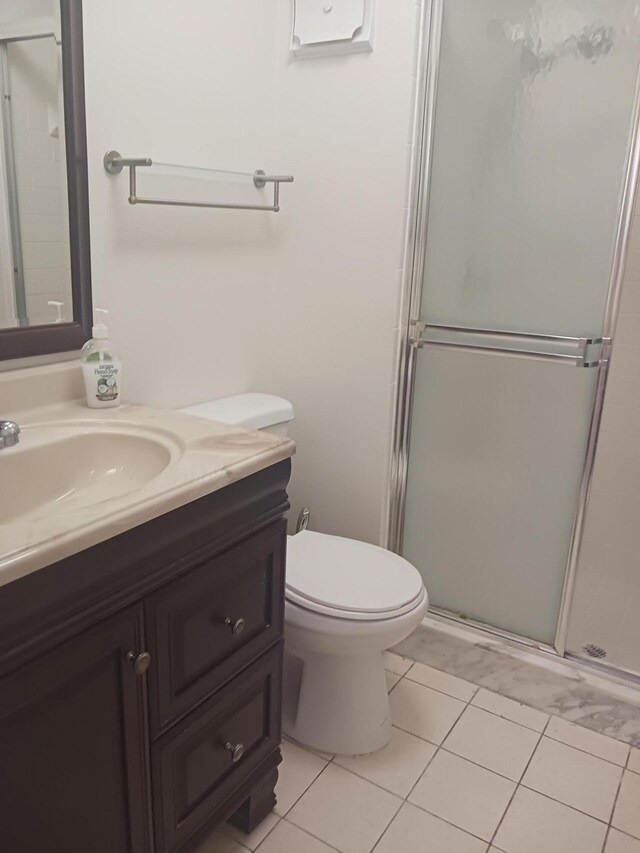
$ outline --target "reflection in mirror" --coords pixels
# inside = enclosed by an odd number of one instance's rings
[[[69,235],[60,24],[59,0],[14,0],[0,3],[0,83],[3,95],[0,114],[0,329],[73,321]]]

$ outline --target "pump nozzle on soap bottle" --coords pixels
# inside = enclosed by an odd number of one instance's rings
[[[104,339],[108,338],[108,330],[106,324],[100,321],[100,317],[97,315],[103,315],[108,316],[109,312],[107,309],[95,308],[94,311],[94,324],[92,327],[92,335],[94,339]]]
[[[105,315],[109,313],[106,309],[96,308],[94,312],[94,324],[92,330],[92,339],[86,342],[81,351],[81,358],[87,398],[87,405],[92,408],[102,408],[119,406],[120,401],[122,364],[119,358],[115,353],[111,342],[108,336],[108,330],[100,315]]]

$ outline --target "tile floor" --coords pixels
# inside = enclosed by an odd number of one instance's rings
[[[249,837],[227,827],[208,838],[197,853],[347,853],[564,853],[640,853],[640,749],[509,699],[449,674],[388,652],[386,662],[394,723],[393,736],[386,748],[372,755],[356,757],[320,755],[285,740],[275,812]]]
[[[508,697],[529,707],[558,717],[640,748],[640,691],[631,684],[619,685],[578,668],[558,658],[542,658],[525,649],[507,645],[500,640],[459,626],[455,627],[427,617],[419,627],[395,649],[397,653],[440,670],[439,679],[451,675],[464,679],[497,695]]]

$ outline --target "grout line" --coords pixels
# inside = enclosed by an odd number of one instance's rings
[[[471,682],[469,682],[444,672],[443,674],[448,675],[452,678],[457,679],[464,682],[474,689],[470,698],[466,700],[433,686],[420,681],[418,681],[410,677],[410,673],[413,668],[412,666],[403,677],[410,682],[432,690],[436,692],[462,702],[469,703],[473,700],[481,688]]]
[[[511,797],[491,837],[489,847],[491,847],[503,823],[506,816],[509,811],[517,793],[522,785],[522,781],[544,736],[544,734],[550,722],[550,717],[546,723],[543,729],[539,734],[538,740],[522,772]]]
[[[284,819],[292,810],[304,795],[324,772],[331,762],[332,761],[328,761],[325,765],[319,772],[304,789],[284,814],[278,815],[280,817]],[[319,758],[321,756],[315,756]]]
[[[545,733],[545,737],[549,740],[559,743],[570,748],[591,756],[598,759],[606,762],[621,769],[625,768],[628,761],[628,756],[625,760],[625,764],[621,764],[602,757],[602,756],[594,754],[594,753],[582,748],[569,743],[551,735]],[[593,731],[594,734],[600,734],[600,733]],[[615,743],[622,743],[616,740]],[[552,718],[556,716],[553,714]],[[588,731],[592,731],[594,730],[586,730]],[[608,736],[602,735],[604,737]],[[624,744],[628,746],[630,745]]]
[[[278,826],[282,822],[294,827],[313,839],[317,840],[336,853],[341,853],[341,851],[325,840],[315,835],[308,830],[294,823],[293,821],[283,818],[278,822]],[[255,853],[259,853],[261,845],[266,841],[266,837],[256,849]],[[276,827],[274,827],[269,834],[270,835]]]
[[[361,780],[366,782],[387,794],[401,800],[403,802],[407,801],[408,794],[404,796],[385,788],[377,782],[371,780],[348,768],[343,767],[341,764],[336,764],[335,766],[344,771],[351,774]],[[435,752],[423,770],[421,771],[420,776],[421,777],[433,759]],[[413,785],[411,791],[415,785],[417,782]]]
[[[473,698],[472,696],[464,706],[461,712],[442,740],[440,744],[431,744],[436,747],[436,751],[414,785],[413,785],[406,797],[407,801],[423,777],[426,771],[441,749],[444,742],[469,706]],[[432,743],[426,740],[426,738],[420,738],[429,743]]]
[[[465,829],[436,813],[431,811],[428,809],[413,802],[407,800],[406,803],[420,810],[442,822],[469,836],[478,840],[490,846],[491,842],[487,842],[487,839],[481,837],[467,829]]]
[[[490,842],[483,838],[453,823],[449,820],[419,805],[408,800],[404,800],[400,808],[406,805],[417,809],[422,812],[429,815],[437,820],[470,837],[490,846]],[[397,812],[393,819],[376,843],[376,848],[388,830],[398,814]],[[373,848],[369,853],[375,853]],[[405,850],[400,853],[407,853]]]
[[[539,790],[532,788],[528,785],[521,783],[518,787],[524,788],[524,789],[534,793],[571,810],[577,813],[587,817],[607,827],[609,826],[608,820],[597,817],[574,806],[559,800]]]
[[[267,839],[272,833],[280,823],[285,819],[276,815],[278,818],[276,822],[266,835],[258,845],[253,852],[255,853],[259,850]],[[274,814],[276,812],[271,812]]]
[[[457,758],[461,759],[473,765],[491,773],[517,786],[520,784],[519,780],[505,775],[465,756],[448,749],[444,743],[438,751],[442,751]],[[538,741],[533,751],[537,750]]]
[[[532,728],[532,727],[516,721],[496,712],[478,705],[473,704],[473,702],[476,697],[478,692],[482,689],[515,703],[524,707],[538,712],[547,716],[547,720],[545,723],[542,732],[546,729],[551,718],[556,717],[559,719],[564,719],[555,715],[549,714],[549,712],[541,711],[526,704],[494,692],[480,686],[475,685],[471,682],[465,682],[475,687],[474,693],[469,700],[465,700],[432,686],[414,680],[409,677],[410,670],[399,680],[405,679],[409,681],[413,684],[417,684],[428,689],[440,694],[464,703],[468,706],[469,705],[479,710],[512,724],[519,726],[524,729],[540,735],[541,730]],[[578,748],[559,740],[556,738],[549,738],[566,745],[590,755],[599,759],[600,756],[595,756],[594,754]],[[616,764],[617,763],[604,759],[600,759],[612,764]],[[612,738],[609,738],[617,743],[622,742]],[[601,734],[594,731],[593,734]],[[620,767],[621,765],[617,764],[616,766]],[[454,678],[458,676],[450,676]],[[464,681],[464,679],[460,679],[458,680]],[[593,731],[592,729],[587,731]],[[604,737],[608,736],[602,735]]]
[[[403,728],[396,723],[392,723],[393,727],[394,727],[405,733],[413,736],[425,742],[430,744],[438,749],[440,748],[441,744],[437,744],[430,741],[426,738],[413,732]]]
[[[388,789],[355,771],[336,763],[337,767],[361,780],[370,784],[387,794],[399,800],[399,804],[393,816],[369,852],[373,853],[387,833],[405,804],[415,807],[459,831],[488,845],[487,852],[495,843],[495,838],[509,811],[517,792],[521,787],[531,791],[551,801],[592,819],[606,826],[605,845],[612,826],[612,821],[623,778],[631,757],[631,748],[629,749],[624,767],[587,751],[547,735],[547,730],[551,720],[557,716],[546,712],[547,718],[542,731],[538,732],[534,729],[489,710],[472,704],[482,686],[467,682],[476,688],[470,698],[466,701],[429,685],[413,680],[409,675],[416,662],[415,660],[404,674],[399,676],[397,681],[388,692],[389,696],[403,679],[462,703],[462,709],[446,733],[440,744],[435,744],[427,739],[392,722],[393,727],[426,743],[435,748],[434,752],[416,781],[405,796],[400,795]],[[444,751],[496,775],[516,785],[514,791],[504,812],[489,842],[464,828],[423,807],[409,799],[429,768],[439,751]],[[609,821],[603,820],[523,784],[524,777],[544,737],[586,754],[604,761],[622,770],[621,777]],[[532,731],[538,734],[538,739],[530,757],[526,764],[518,781],[511,779],[461,755],[454,753],[445,746],[446,741],[466,711],[469,706],[478,708],[493,716],[519,726],[527,731]],[[338,756],[334,755],[329,759],[324,758],[303,745],[292,743],[326,761],[325,765],[304,790],[287,811],[274,826],[256,850],[258,851],[266,839],[279,824],[283,820],[296,827],[311,837],[315,838],[328,846],[332,850],[337,850],[325,840],[314,835],[305,828],[297,825],[288,817],[294,807],[309,789],[319,778],[326,769]],[[503,697],[525,707],[532,707],[509,697]],[[398,673],[386,670],[397,677]],[[622,832],[629,837],[637,840],[632,836]],[[451,675],[454,679],[460,677]],[[494,695],[503,696],[498,693]],[[621,742],[613,738],[617,742]]]
[[[630,749],[626,761],[623,768],[612,807],[609,819],[609,823],[603,847],[603,851],[605,850],[611,828],[613,825],[613,820],[623,782],[626,774],[631,755],[631,751]]]
[[[420,738],[421,741],[432,746],[435,750],[433,754],[428,760],[426,764],[419,773],[419,778],[411,787],[410,791],[407,795],[400,794],[385,787],[379,783],[374,781],[355,770],[345,767],[337,761],[336,764],[337,767],[348,772],[362,780],[399,799],[405,801],[413,789],[428,767],[439,750],[435,744]],[[410,735],[411,733],[398,729],[398,730]]]
[[[300,830],[307,835],[312,838],[319,841],[329,848],[337,853],[343,853],[339,849],[335,847],[327,841],[315,835],[308,830],[296,824],[292,821],[288,819],[287,823],[295,827]]]
[[[538,708],[480,685],[474,683],[444,670],[435,670],[437,671],[475,687],[475,691],[469,702],[475,707],[499,718],[515,724],[521,727],[539,734],[539,730],[516,721],[496,712],[478,705],[472,703],[480,690],[484,690],[493,695],[498,696],[508,701],[532,710],[547,716],[547,720],[542,731],[546,729],[551,719],[558,719],[575,726],[581,730],[587,731],[618,744],[625,746],[630,750],[634,748],[633,744],[627,742],[582,725],[557,714]],[[548,735],[545,731],[545,736],[550,739],[618,767],[622,767],[623,765],[600,756],[555,737]],[[435,687],[416,681],[408,676],[413,667],[411,667],[403,677],[415,684],[422,686],[441,694],[462,702],[466,701],[443,691]],[[416,660],[424,666],[430,666],[428,665]],[[429,668],[436,669],[434,666]]]
[[[386,826],[384,828],[373,846],[369,852],[372,853],[378,845],[387,831],[395,820],[406,801],[403,799],[400,803],[393,816]]]
[[[436,744],[412,732],[405,730],[398,726],[394,726],[407,734],[412,735],[436,748],[434,752],[416,781],[404,798],[402,803],[396,814],[376,843],[375,847],[370,851],[373,853],[397,816],[401,808],[406,804],[419,809],[457,830],[467,834],[471,837],[476,838],[486,844],[486,839],[483,839],[467,830],[460,827],[446,819],[413,802],[411,802],[409,798],[421,780],[438,753],[442,750],[442,745],[469,706],[477,691],[477,689],[469,700],[465,703],[461,712],[443,739],[442,744]],[[410,668],[402,678],[405,678],[411,668]],[[454,698],[446,694],[441,694]],[[465,700],[457,700],[463,702]],[[488,845],[487,850],[490,849]],[[411,679],[406,679],[410,681]]]
[[[615,831],[636,842],[636,845],[640,840],[640,838],[631,834],[627,831],[613,825],[610,826],[610,829]]]
[[[400,676],[397,680],[387,692],[387,693],[390,697],[391,692],[397,687],[404,678],[404,676]],[[397,675],[397,673],[391,673],[388,669],[384,671],[387,672],[393,675]]]

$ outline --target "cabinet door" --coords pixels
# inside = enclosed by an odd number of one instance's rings
[[[0,847],[3,853],[146,853],[150,849],[147,763],[146,759],[144,677],[136,674],[133,659],[140,651],[142,632],[141,608],[133,608],[70,640],[0,681]]]

